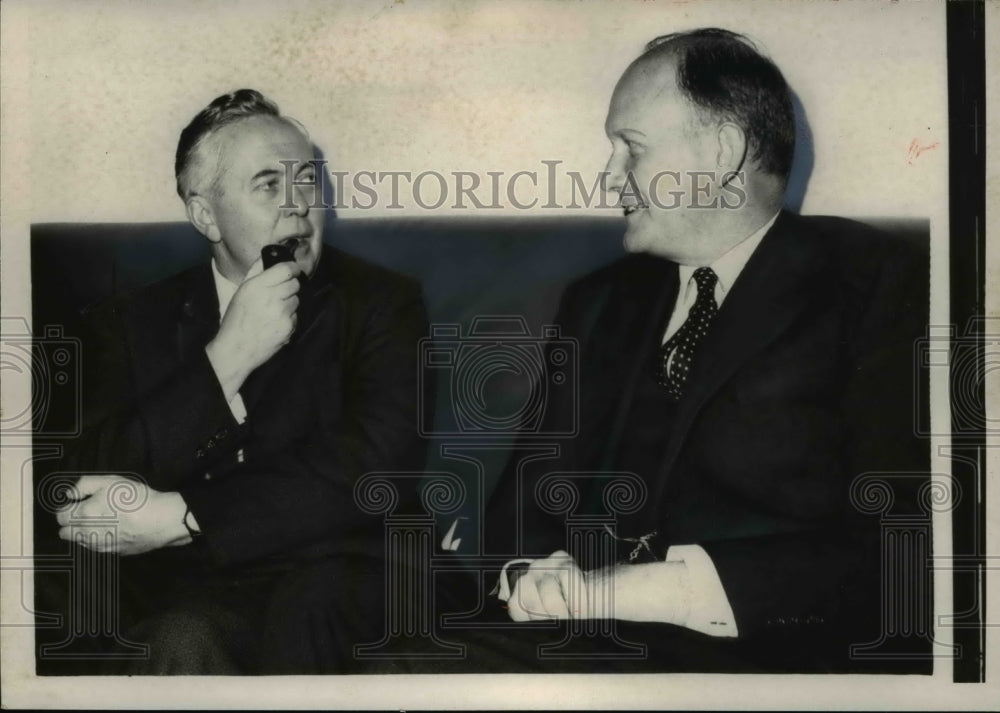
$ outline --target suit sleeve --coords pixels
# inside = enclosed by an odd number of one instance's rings
[[[85,315],[80,331],[82,355],[81,434],[67,444],[62,467],[71,471],[134,474],[158,490],[172,490],[197,470],[199,449],[212,435],[238,428],[206,354],[198,349],[178,366],[172,368],[151,388],[139,394],[133,372],[135,360],[125,325],[130,303],[116,300],[99,306]]]
[[[929,447],[915,435],[914,413],[919,385],[914,366],[915,345],[924,332],[928,297],[926,263],[905,251],[885,261],[850,337],[848,372],[841,399],[844,457],[840,469],[841,515],[813,532],[703,543],[717,570],[730,601],[741,637],[764,629],[839,621],[862,629],[878,623],[867,619],[877,615],[881,581],[881,530],[878,515],[865,514],[852,499],[852,483],[863,474],[895,474],[893,489],[896,512],[916,513],[918,488],[926,482],[929,468]]]
[[[418,341],[427,334],[427,316],[418,288],[407,284],[388,295],[382,293],[348,347],[343,366],[344,421],[335,433],[316,428],[293,448],[286,448],[253,462],[229,478],[183,486],[179,489],[198,521],[214,559],[220,566],[238,564],[313,543],[337,539],[343,548],[381,533],[381,518],[362,512],[354,503],[354,485],[361,476],[372,471],[422,472],[426,446],[417,429],[417,408],[430,406],[420,399],[418,367]]]

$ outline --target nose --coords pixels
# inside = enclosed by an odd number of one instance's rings
[[[305,189],[308,187],[293,182],[287,194],[285,204],[281,206],[286,212],[289,215],[304,217],[308,215],[310,208],[310,203],[312,196],[307,193]]]
[[[611,154],[605,167],[603,175],[603,187],[605,191],[612,191],[620,193],[624,185],[627,168],[627,163],[626,159],[619,150],[615,149]]]

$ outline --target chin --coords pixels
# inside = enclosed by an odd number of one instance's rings
[[[300,266],[306,276],[310,276],[314,272],[320,256],[319,246],[307,245],[300,248],[297,252],[296,257],[296,261]]]
[[[626,251],[633,254],[642,253],[682,264],[692,264],[684,262],[685,252],[676,244],[666,240],[660,235],[643,234],[637,231],[630,231],[625,234],[623,241]]]
[[[316,265],[318,261],[311,256],[306,258],[297,260],[297,262],[302,269],[304,277],[310,277],[315,271]]]
[[[649,251],[649,240],[643,236],[641,231],[632,229],[628,229],[623,238],[623,245],[626,251],[630,253],[640,253]]]

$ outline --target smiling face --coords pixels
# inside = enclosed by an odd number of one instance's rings
[[[684,264],[709,264],[716,254],[711,235],[712,210],[702,207],[709,199],[704,192],[697,194],[696,185],[706,186],[710,179],[697,177],[697,172],[712,172],[717,169],[719,152],[716,128],[701,121],[691,103],[681,94],[676,82],[676,61],[668,56],[642,59],[630,66],[617,85],[612,98],[606,123],[606,132],[612,144],[612,153],[607,166],[609,189],[619,192],[627,223],[624,245],[630,252],[650,252]]]
[[[296,260],[307,275],[312,273],[320,257],[324,209],[310,207],[319,201],[311,184],[316,185],[316,168],[310,161],[314,158],[311,144],[299,130],[284,120],[269,116],[253,116],[225,126],[207,139],[201,150],[215,156],[205,164],[215,166],[214,180],[189,202],[189,214],[196,226],[213,244],[213,252],[220,271],[228,279],[238,282],[245,276],[265,245],[283,242],[293,247]]]

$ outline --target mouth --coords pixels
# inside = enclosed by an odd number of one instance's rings
[[[277,243],[285,247],[286,247],[294,253],[300,246],[308,241],[309,234],[298,235],[290,236],[279,241]]]

